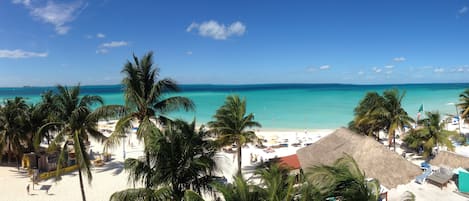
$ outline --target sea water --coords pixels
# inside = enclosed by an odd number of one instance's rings
[[[190,121],[195,119],[198,124],[203,124],[211,120],[217,109],[224,103],[226,96],[235,94],[247,100],[247,112],[255,114],[255,120],[262,124],[263,128],[272,129],[312,129],[335,128],[345,126],[353,119],[353,110],[367,92],[376,91],[380,93],[387,89],[397,88],[401,92],[406,93],[402,103],[404,108],[411,117],[416,117],[419,108],[422,103],[425,111],[439,111],[442,115],[453,115],[457,112],[454,103],[459,103],[459,96],[465,89],[469,88],[469,84],[416,84],[394,85],[358,85],[336,84],[258,84],[254,85],[181,85],[182,91],[173,95],[184,96],[193,100],[197,109],[193,112],[174,112],[167,115],[173,118],[180,118]],[[106,104],[123,104],[124,102],[121,85],[112,85],[108,86],[81,86],[81,94],[89,94],[102,96]],[[21,96],[27,98],[27,103],[35,103],[40,101],[40,94],[46,90],[55,90],[55,87],[25,87],[21,88],[0,88],[0,100]]]

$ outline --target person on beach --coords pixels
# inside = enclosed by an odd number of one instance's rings
[[[28,184],[26,188],[28,196],[30,193],[30,184]]]

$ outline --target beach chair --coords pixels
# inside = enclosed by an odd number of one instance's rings
[[[416,177],[415,182],[421,184],[423,184],[426,180],[432,173],[432,170],[430,165],[427,165],[429,166],[422,169],[424,169],[424,173]]]

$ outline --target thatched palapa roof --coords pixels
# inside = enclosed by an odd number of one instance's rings
[[[430,162],[430,164],[437,166],[444,166],[449,167],[455,169],[459,167],[465,168],[469,168],[469,158],[452,152],[444,151],[439,151],[439,152]]]
[[[389,149],[378,142],[373,138],[359,135],[348,129],[344,128],[339,128],[331,134],[319,140],[315,143],[311,145],[298,150],[297,154],[302,168],[306,173],[310,167],[323,164],[328,165],[332,165],[336,159],[340,158],[345,153],[353,157],[356,161],[360,169],[364,172],[366,177],[378,179],[381,184],[388,188],[393,188],[401,184],[406,184],[422,173],[420,168]]]

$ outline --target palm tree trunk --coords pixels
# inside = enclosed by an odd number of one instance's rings
[[[394,136],[394,133],[392,131],[388,131],[388,144],[389,150],[391,148]]]
[[[237,155],[238,153],[237,159],[238,157],[238,175],[241,176],[242,162],[242,157],[241,159],[242,151],[242,146],[239,144],[238,143],[239,148],[238,146],[238,151]]]
[[[86,201],[85,193],[83,184],[82,173],[80,168],[78,171],[79,172],[79,176],[80,186],[82,197],[82,201]]]
[[[10,164],[11,160],[11,143],[9,143],[8,148],[8,164]]]

